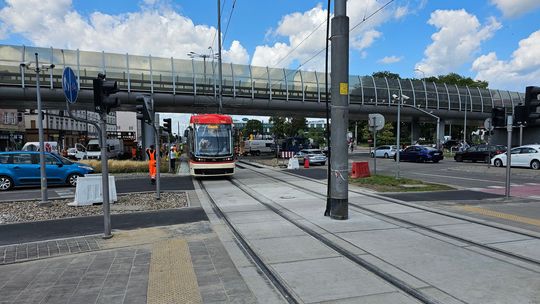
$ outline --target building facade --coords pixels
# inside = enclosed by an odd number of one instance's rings
[[[25,127],[23,119],[23,113],[19,112],[15,109],[0,109],[0,151],[17,150],[21,148],[25,141]]]
[[[91,124],[78,121],[71,118],[62,110],[45,110],[43,119],[44,137],[45,141],[53,141],[58,142],[60,149],[73,147],[77,143],[86,144],[90,138],[97,138],[98,134],[97,129]],[[25,142],[39,141],[38,128],[38,122],[37,124],[38,115],[35,110],[28,110],[25,115],[24,124],[26,128],[26,135]],[[98,113],[82,110],[71,111],[75,117],[96,122],[100,121]],[[113,112],[107,116],[107,133],[116,133],[117,129],[116,118],[116,114]]]

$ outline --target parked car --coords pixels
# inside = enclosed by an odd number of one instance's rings
[[[379,157],[390,158],[394,157],[394,156],[396,152],[397,151],[396,146],[386,145],[382,146],[380,146],[376,148],[373,152],[372,151],[370,155],[373,159],[374,156]]]
[[[474,162],[478,161],[482,161],[486,163],[490,163],[492,157],[499,154],[506,152],[506,147],[502,145],[489,145],[483,144],[481,145],[473,146],[468,148],[464,151],[457,152],[454,156],[454,160],[458,162],[466,161],[470,161]]]
[[[528,167],[532,169],[536,170],[540,169],[540,145],[536,144],[534,145],[527,145],[518,147],[511,149],[511,166],[522,167]],[[506,159],[507,157],[506,152],[495,156],[491,161],[494,166],[499,167],[506,166]]]
[[[417,145],[413,145],[408,147],[400,152],[399,151],[400,161],[412,161],[419,162],[432,161],[433,163],[437,163],[443,159],[443,152],[434,148],[430,147],[426,147]],[[397,152],[393,159],[397,161]]]
[[[15,151],[17,152],[0,152],[0,191],[5,191],[20,186],[40,185],[41,181],[40,176],[40,171],[39,152]],[[65,158],[53,153],[45,152],[45,163],[47,180],[47,184],[67,184],[71,186],[76,186],[78,177],[93,172],[92,167],[84,164],[75,163]]]
[[[305,161],[305,159],[309,159],[309,164],[314,164],[325,165],[327,160],[327,158],[322,151],[323,150],[317,149],[304,149],[296,153],[294,157],[298,159],[299,163],[299,164],[303,164]]]

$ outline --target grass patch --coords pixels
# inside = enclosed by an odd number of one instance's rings
[[[109,173],[148,173],[148,161],[119,160],[110,159],[112,160],[108,160]],[[82,160],[77,162],[86,164],[90,166],[94,169],[95,173],[101,173],[101,160]],[[168,172],[168,161],[163,160],[161,163],[161,172]]]
[[[380,192],[406,192],[429,191],[436,191],[453,190],[454,188],[445,185],[426,183],[419,180],[404,178],[396,179],[392,176],[379,175],[369,176],[371,177],[352,179],[354,178],[349,178],[350,183],[356,185],[374,190]]]

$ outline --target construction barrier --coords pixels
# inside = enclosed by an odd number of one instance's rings
[[[352,164],[352,168],[351,177],[354,178],[359,178],[368,177],[370,176],[369,163],[367,162],[353,162]]]
[[[280,151],[280,158],[292,158],[294,156],[295,152],[293,151]]]

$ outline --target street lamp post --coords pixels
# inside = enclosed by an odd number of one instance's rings
[[[418,71],[422,73],[423,75],[422,81],[423,79],[424,81],[426,77],[425,76],[425,72],[418,68],[415,68],[414,71]]]
[[[54,68],[54,64],[44,65],[40,68],[38,58],[38,53],[35,53],[35,68],[30,68],[30,63],[20,63],[21,68],[25,68],[30,69],[35,71],[36,75],[36,93],[38,116],[37,120],[38,120],[39,153],[40,157],[40,170],[41,192],[41,202],[38,204],[41,206],[48,206],[49,204],[48,200],[47,185],[46,169],[45,164],[45,151],[44,139],[43,118],[41,98],[40,91],[40,84],[39,75],[41,71],[45,71]]]
[[[222,50],[221,29],[221,9],[220,0],[217,1],[218,19],[218,57],[219,85],[219,101],[218,114],[222,114]]]

